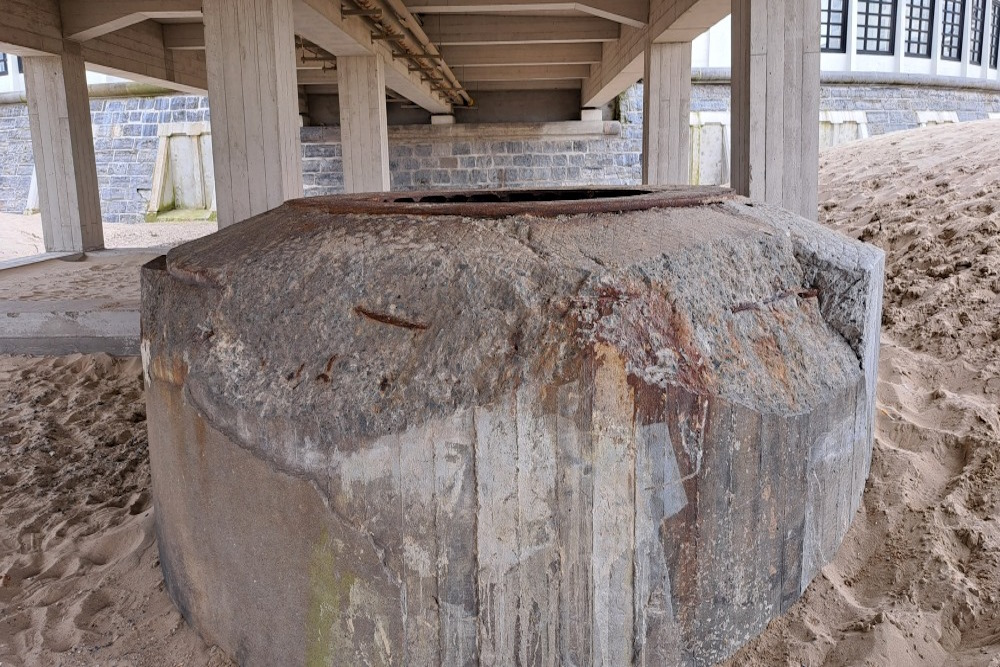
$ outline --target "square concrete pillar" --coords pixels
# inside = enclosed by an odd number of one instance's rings
[[[302,171],[292,8],[292,0],[213,0],[204,3],[205,40],[219,227],[224,227],[274,208],[287,200],[302,196]]]
[[[818,179],[818,125],[820,86],[819,3],[815,0],[732,0],[732,184],[735,190],[756,200],[780,205],[814,221],[817,217]]]
[[[649,185],[687,185],[690,178],[690,120],[691,98],[691,69],[692,55],[690,42],[674,43],[653,43],[646,49],[644,81],[643,182]]]
[[[379,56],[337,57],[338,85],[341,122],[341,135],[345,191],[349,193],[390,191],[390,183],[384,63]]]
[[[30,127],[37,179],[38,204],[42,217],[44,245],[47,252],[78,252],[104,248],[102,221],[85,66],[78,45],[67,42],[63,54],[48,56],[27,56],[23,58]]]

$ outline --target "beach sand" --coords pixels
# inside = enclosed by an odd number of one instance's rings
[[[211,665],[215,667],[230,664],[218,650],[210,649],[183,620],[165,593],[154,540],[141,364],[138,359],[115,359],[106,355],[78,355],[59,358],[0,357],[0,498],[0,666],[29,665],[144,667]]]
[[[887,251],[887,278],[874,459],[863,504],[835,561],[818,576],[799,603],[727,663],[727,667],[822,666],[1000,667],[1000,412],[1000,212],[1000,122],[983,122],[931,128],[876,138],[826,151],[821,156],[821,221],[847,234],[880,246]],[[227,660],[184,623],[163,590],[152,530],[144,412],[139,362],[97,355],[60,358],[0,358],[0,601],[0,665],[227,665]]]
[[[132,224],[107,224],[103,226],[106,247],[110,249],[125,248],[167,247],[214,232],[218,228],[215,221],[195,222],[144,223]],[[0,212],[0,261],[40,254],[45,253],[40,215],[19,215]]]

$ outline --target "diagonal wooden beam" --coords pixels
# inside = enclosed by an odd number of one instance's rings
[[[87,41],[122,29],[149,19],[200,19],[202,15],[202,0],[92,0],[88,1],[76,0],[60,0],[60,10],[63,36],[74,41]]]
[[[642,27],[648,23],[650,8],[649,0],[585,0],[581,2],[540,2],[536,0],[509,0],[505,2],[493,3],[482,0],[408,0],[407,6],[413,13],[422,14],[451,13],[473,14],[478,13],[542,12],[561,11],[574,11],[610,20],[635,27]]]
[[[602,42],[618,40],[620,33],[620,24],[596,17],[549,17],[544,22],[529,16],[507,16],[459,14],[437,14],[425,16],[423,26],[425,33],[438,46],[486,44],[514,44],[592,42]]]
[[[297,34],[336,56],[380,55],[385,61],[385,86],[433,113],[451,113],[451,103],[419,77],[419,73],[410,72],[404,60],[394,59],[390,50],[384,43],[372,42],[370,29],[357,17],[343,17],[340,3],[327,0],[295,0],[293,7],[295,30]]]
[[[65,49],[78,49],[89,69],[142,82],[195,93],[203,94],[207,86],[204,54],[196,51],[173,51],[164,47],[162,25],[151,21],[146,21],[77,45],[62,37],[59,0],[3,0],[0,26],[0,51],[22,55],[62,54]]]
[[[600,63],[593,68],[593,74],[583,85],[583,107],[602,106],[642,77],[644,54],[648,44],[668,42],[689,42],[710,28],[730,13],[731,0],[653,0],[650,9],[649,25],[642,28],[622,27],[622,36],[619,40],[606,46]]]

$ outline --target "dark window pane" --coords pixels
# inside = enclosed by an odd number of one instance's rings
[[[965,4],[965,0],[944,0],[941,35],[942,39],[941,55],[942,59],[952,61],[960,61],[963,48]]]
[[[821,0],[821,50],[827,52],[835,52],[842,53],[846,52],[846,40],[844,36],[846,32],[846,0]]]
[[[8,62],[8,58],[6,54],[0,53],[0,76],[5,76],[9,74]]]
[[[895,34],[896,0],[864,0],[858,3],[858,30],[857,51],[861,53],[890,55],[894,53],[895,47],[894,40]]]
[[[982,65],[983,51],[985,29],[985,22],[986,0],[973,0],[972,9],[970,37],[970,62],[975,65]]]
[[[934,0],[909,0],[905,39],[906,43],[905,54],[910,56],[930,58],[932,53],[932,33],[934,10]]]

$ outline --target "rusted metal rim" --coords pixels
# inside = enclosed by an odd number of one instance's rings
[[[735,196],[730,189],[712,186],[644,187],[607,187],[483,190],[450,190],[377,193],[303,198],[289,202],[290,207],[333,214],[401,214],[423,216],[459,216],[473,218],[499,218],[520,215],[543,217],[597,213],[617,213],[652,209],[700,206]]]

